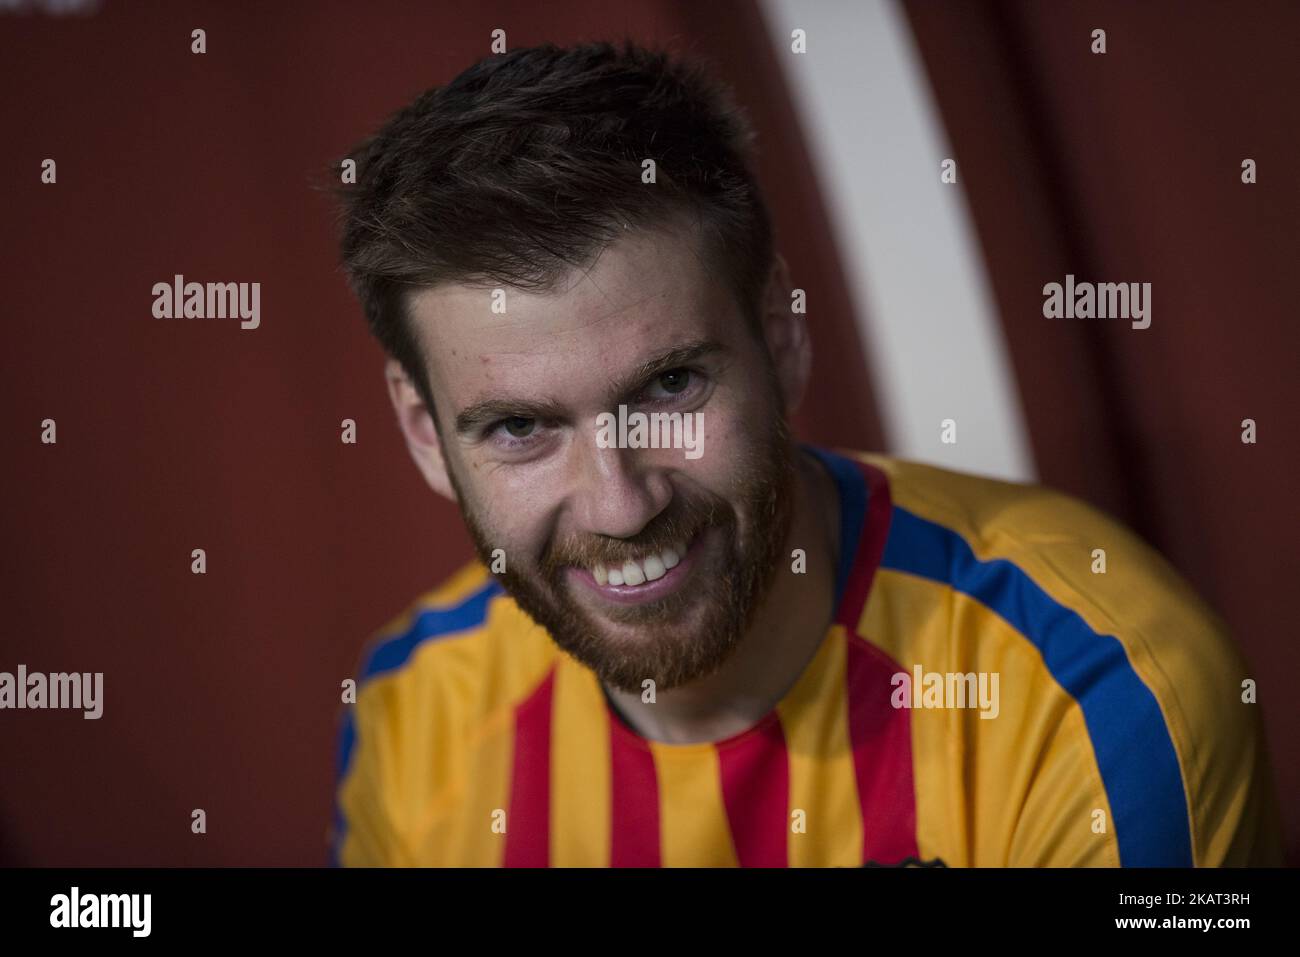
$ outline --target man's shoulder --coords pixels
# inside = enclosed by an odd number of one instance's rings
[[[1007,481],[870,453],[859,453],[854,457],[879,469],[887,478],[891,504],[890,536],[884,563],[943,580],[957,588],[978,590],[993,598],[992,585],[1022,581],[1042,591],[1052,602],[1075,610],[1099,628],[1132,631],[1153,615],[1163,624],[1195,625],[1197,631],[1224,632],[1222,621],[1168,560],[1122,522],[1078,498],[1045,486]]]
[[[528,618],[484,566],[475,562],[461,568],[444,583],[420,596],[401,614],[371,636],[359,659],[355,698],[345,712],[338,743],[340,820],[335,821],[339,859],[356,862],[410,863],[419,859],[410,842],[426,831],[433,806],[444,807],[475,774],[473,751],[485,742],[495,747],[509,731],[511,712],[553,665],[557,651],[546,633]]]
[[[1114,533],[1133,539],[1133,533],[1119,521],[1078,498],[1047,486],[1000,479],[870,452],[850,453],[858,460],[881,470],[887,477],[893,505],[926,520],[943,525],[972,539],[972,547],[989,552],[999,546],[1044,546],[1065,541],[1089,540]]]
[[[454,638],[475,638],[487,633],[493,603],[502,592],[499,584],[479,562],[472,562],[462,567],[444,582],[419,596],[400,613],[371,635],[361,657],[360,680],[365,681],[375,679],[410,666],[419,652],[433,643]]]
[[[1269,800],[1258,712],[1242,695],[1251,675],[1221,619],[1164,557],[1116,519],[1074,497],[1045,487],[1004,481],[862,452],[854,457],[885,474],[890,498],[890,524],[877,582],[884,594],[867,622],[876,635],[897,621],[910,635],[893,639],[901,653],[930,650],[955,656],[952,671],[991,659],[1005,672],[1023,653],[1077,704],[1083,724],[1058,711],[1086,733],[1121,836],[1121,856],[1127,861],[1228,862],[1255,859],[1252,848],[1268,841],[1235,824],[1240,807],[1263,807]],[[919,646],[911,633],[928,626],[940,638]],[[1153,821],[1173,820],[1164,833]],[[1053,706],[1051,696],[1038,695],[1044,706]]]
[[[523,612],[483,564],[475,560],[463,566],[442,584],[419,596],[407,609],[371,636],[361,656],[358,679],[359,693],[381,688],[388,694],[409,694],[426,697],[436,688],[436,698],[463,697],[483,702],[526,683],[534,671],[544,670],[554,649],[549,637]],[[495,681],[500,689],[489,687]]]

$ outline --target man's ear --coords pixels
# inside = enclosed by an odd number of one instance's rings
[[[454,502],[459,501],[450,480],[436,425],[431,412],[399,362],[390,358],[385,365],[385,375],[388,392],[409,452],[426,481],[433,490]]]
[[[774,257],[764,300],[763,328],[765,340],[776,371],[787,414],[793,412],[803,400],[811,372],[812,350],[804,314],[793,312],[793,288],[787,263],[778,252]]]

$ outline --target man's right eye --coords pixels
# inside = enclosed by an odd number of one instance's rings
[[[511,437],[520,439],[526,438],[533,432],[536,423],[535,419],[524,417],[511,417],[501,421],[499,425],[504,428]]]

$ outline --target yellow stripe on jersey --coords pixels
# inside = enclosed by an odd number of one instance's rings
[[[778,707],[788,755],[790,812],[804,811],[806,831],[801,833],[789,826],[787,859],[791,867],[833,866],[854,867],[862,865],[863,825],[849,731],[846,673],[847,639],[842,626],[835,625],[831,636],[823,640],[814,659]]]
[[[611,826],[611,781],[609,716],[598,681],[593,673],[565,655],[558,663],[552,715],[550,806],[550,850],[552,866],[604,867],[610,864]]]
[[[661,844],[661,867],[736,867],[738,863],[724,802],[718,754],[713,744],[665,744],[651,741],[650,745],[654,759],[658,784]]]
[[[463,757],[467,772],[449,778],[453,785],[440,787],[438,800],[430,800],[426,809],[412,808],[414,855],[420,866],[501,866],[504,854],[506,836],[498,825],[507,822],[514,743],[513,711],[499,708],[467,739]]]
[[[935,582],[905,573],[881,568],[866,607],[862,630],[910,676],[918,665],[927,673],[998,674],[997,717],[983,718],[978,708],[916,708],[911,711],[914,780],[917,800],[918,848],[923,859],[939,857],[951,866],[1040,866],[1119,865],[1119,853],[1112,826],[1094,834],[1092,811],[1100,809],[1109,823],[1111,811],[1079,704],[1053,679],[1037,649],[1008,623],[975,600]]]

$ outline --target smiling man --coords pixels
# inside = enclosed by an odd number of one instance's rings
[[[344,188],[343,262],[373,330],[388,351],[387,386],[412,458],[432,489],[458,503],[480,557],[370,643],[342,735],[334,852],[342,864],[584,866],[854,866],[925,861],[957,865],[1176,865],[1273,862],[1276,823],[1256,708],[1240,699],[1245,672],[1213,616],[1155,553],[1098,513],[1061,495],[868,455],[833,452],[793,442],[786,421],[807,388],[812,348],[751,170],[749,129],[724,92],[697,69],[654,52],[599,45],[521,50],[486,60],[410,104],[356,150],[358,181]],[[610,441],[609,416],[689,416],[702,432],[693,442]],[[1095,575],[1094,548],[1106,548],[1112,570]]]

